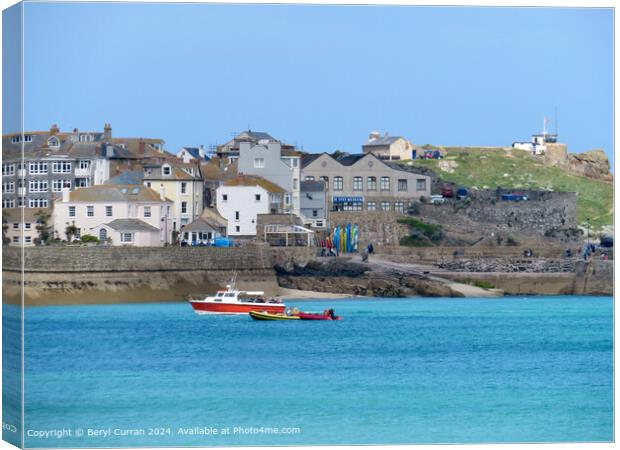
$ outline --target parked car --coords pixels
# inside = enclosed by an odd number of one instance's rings
[[[441,195],[445,198],[453,198],[454,196],[454,189],[450,186],[444,186],[443,188],[442,186]]]
[[[469,197],[469,193],[467,189],[465,188],[458,188],[456,192],[456,198],[459,199],[464,199],[468,197]]]
[[[421,155],[421,159],[441,159],[441,152],[438,150],[425,150],[423,154]]]
[[[442,204],[445,202],[445,198],[441,195],[431,195],[430,198],[430,203],[433,204]]]

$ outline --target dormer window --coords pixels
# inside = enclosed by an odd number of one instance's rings
[[[80,134],[79,137],[79,141],[82,142],[89,142],[93,141],[93,136],[90,134]]]
[[[165,176],[169,176],[171,173],[171,167],[168,165],[164,165],[162,168],[162,174]]]
[[[49,147],[52,148],[56,148],[60,147],[60,141],[57,137],[53,136],[49,138],[47,142]]]

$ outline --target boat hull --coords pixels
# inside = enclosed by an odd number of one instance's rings
[[[190,303],[197,314],[213,314],[236,315],[248,314],[251,311],[264,311],[270,313],[283,313],[285,309],[285,305],[281,304],[265,303],[243,303],[239,302],[233,303],[217,302],[195,301],[190,301]]]
[[[300,312],[296,315],[302,320],[340,320],[339,316],[332,317],[328,315],[315,313],[308,313]]]
[[[283,314],[275,313],[277,314],[264,312],[252,311],[248,314],[255,320],[300,320],[299,316],[291,316]]]

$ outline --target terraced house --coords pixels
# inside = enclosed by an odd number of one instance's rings
[[[59,197],[63,189],[73,189],[102,184],[112,176],[143,162],[163,157],[163,140],[134,138],[113,138],[111,125],[105,124],[103,132],[85,132],[75,129],[71,132],[61,132],[55,124],[47,131],[36,131],[3,135],[2,192],[2,208],[24,207],[29,208],[47,208],[52,206],[53,199]]]
[[[335,157],[327,153],[303,155],[301,174],[304,181],[321,180],[326,182],[328,199],[331,210],[358,211],[389,211],[404,212],[411,202],[418,200],[422,197],[430,198],[431,179],[427,176],[411,172],[395,163],[389,163],[379,158],[372,153],[356,154],[345,154]]]

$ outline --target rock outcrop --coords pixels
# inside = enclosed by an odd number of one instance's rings
[[[578,176],[582,176],[594,179],[609,181],[613,180],[610,170],[610,164],[606,154],[603,150],[599,149],[587,151],[582,153],[569,153],[566,144],[546,144],[546,150],[543,160],[546,165],[558,167]]]
[[[439,297],[460,297],[464,295],[454,290],[444,283],[423,276],[395,270],[383,271],[373,270],[367,264],[352,262],[345,258],[328,258],[324,261],[313,260],[304,265],[275,265],[279,285],[286,288],[358,295],[384,297],[405,297],[416,296]]]

